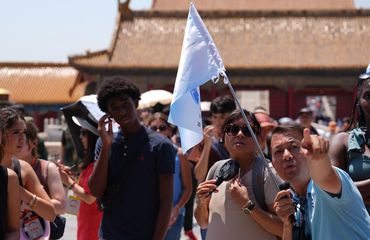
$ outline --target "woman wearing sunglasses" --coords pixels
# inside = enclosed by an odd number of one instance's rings
[[[351,121],[349,127],[354,126],[354,119],[358,120],[357,126],[352,129],[348,132],[341,132],[333,136],[330,142],[329,154],[332,160],[333,165],[346,171],[355,183],[361,194],[368,212],[370,214],[370,70],[368,72],[360,75],[357,83],[358,92],[355,103]],[[357,112],[357,118],[354,117]]]
[[[174,189],[173,206],[170,219],[169,226],[165,239],[168,240],[176,240],[180,239],[182,226],[183,226],[185,211],[184,207],[191,195],[192,187],[191,175],[190,166],[186,156],[182,154],[181,149],[179,149],[175,159]],[[172,129],[170,125],[167,121],[167,115],[157,112],[152,117],[149,121],[148,124],[151,129],[169,138],[173,137],[172,136]]]
[[[257,150],[250,133],[242,117],[240,110],[236,110],[226,118],[222,128],[221,138],[225,147],[230,154],[231,159],[239,163],[240,167],[240,172],[236,177],[229,181],[223,182],[217,188],[216,181],[211,173],[218,170],[218,165],[226,161],[216,162],[212,167],[208,173],[206,181],[199,184],[197,191],[197,207],[195,212],[195,216],[201,228],[208,228],[207,233],[207,239],[211,239],[215,240],[222,239],[276,239],[276,236],[282,236],[283,227],[282,223],[275,214],[273,207],[274,198],[278,190],[275,185],[272,178],[268,173],[264,174],[264,178],[259,187],[264,188],[266,210],[263,210],[256,200],[252,182],[252,174],[256,161],[264,161],[258,157]],[[248,111],[244,110],[248,120],[257,138],[261,138],[261,127],[254,115]]]

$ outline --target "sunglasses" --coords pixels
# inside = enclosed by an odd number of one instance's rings
[[[236,136],[240,131],[241,130],[243,134],[247,137],[251,137],[251,134],[247,126],[244,126],[242,127],[238,125],[230,124],[225,127],[225,133],[229,136]],[[253,132],[255,132],[254,129]]]
[[[158,131],[156,130],[163,131],[167,130],[168,127],[165,125],[160,125],[159,127],[155,126],[153,126],[150,128],[154,131]]]

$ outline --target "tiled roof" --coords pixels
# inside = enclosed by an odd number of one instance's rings
[[[66,64],[26,63],[0,63],[0,87],[9,90],[10,94],[10,100],[17,103],[28,104],[60,104],[71,103],[83,96],[86,84],[87,83],[79,83],[81,77],[76,70]],[[75,82],[77,84],[74,88]]]
[[[153,10],[164,11],[183,10],[188,11],[190,2],[192,1],[198,10],[312,10],[323,9],[327,10],[332,9],[354,9],[354,4],[353,0],[175,0],[154,0],[153,5]]]
[[[369,58],[370,47],[370,19],[370,10],[347,10],[345,11],[311,11],[261,12],[233,11],[199,12],[203,19],[218,48],[227,69],[312,69],[363,68],[368,64]],[[187,12],[163,12],[143,11],[133,13],[132,19],[123,19],[117,31],[115,46],[112,52],[103,52],[99,54],[89,54],[70,58],[70,64],[78,69],[94,68],[99,69],[172,69],[178,66],[186,22]]]

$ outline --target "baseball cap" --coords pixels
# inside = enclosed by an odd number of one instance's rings
[[[309,108],[305,107],[303,108],[301,108],[298,114],[298,116],[301,114],[305,113],[312,114],[312,112]]]

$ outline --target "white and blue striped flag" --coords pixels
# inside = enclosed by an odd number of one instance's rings
[[[200,101],[201,103],[199,87],[200,86],[210,80],[216,80],[221,74],[225,72],[225,67],[214,42],[200,16],[193,4],[191,2],[188,16],[178,70],[169,115],[169,122],[177,126],[179,130],[182,150],[186,152],[191,148],[200,142],[203,138],[203,134]]]

